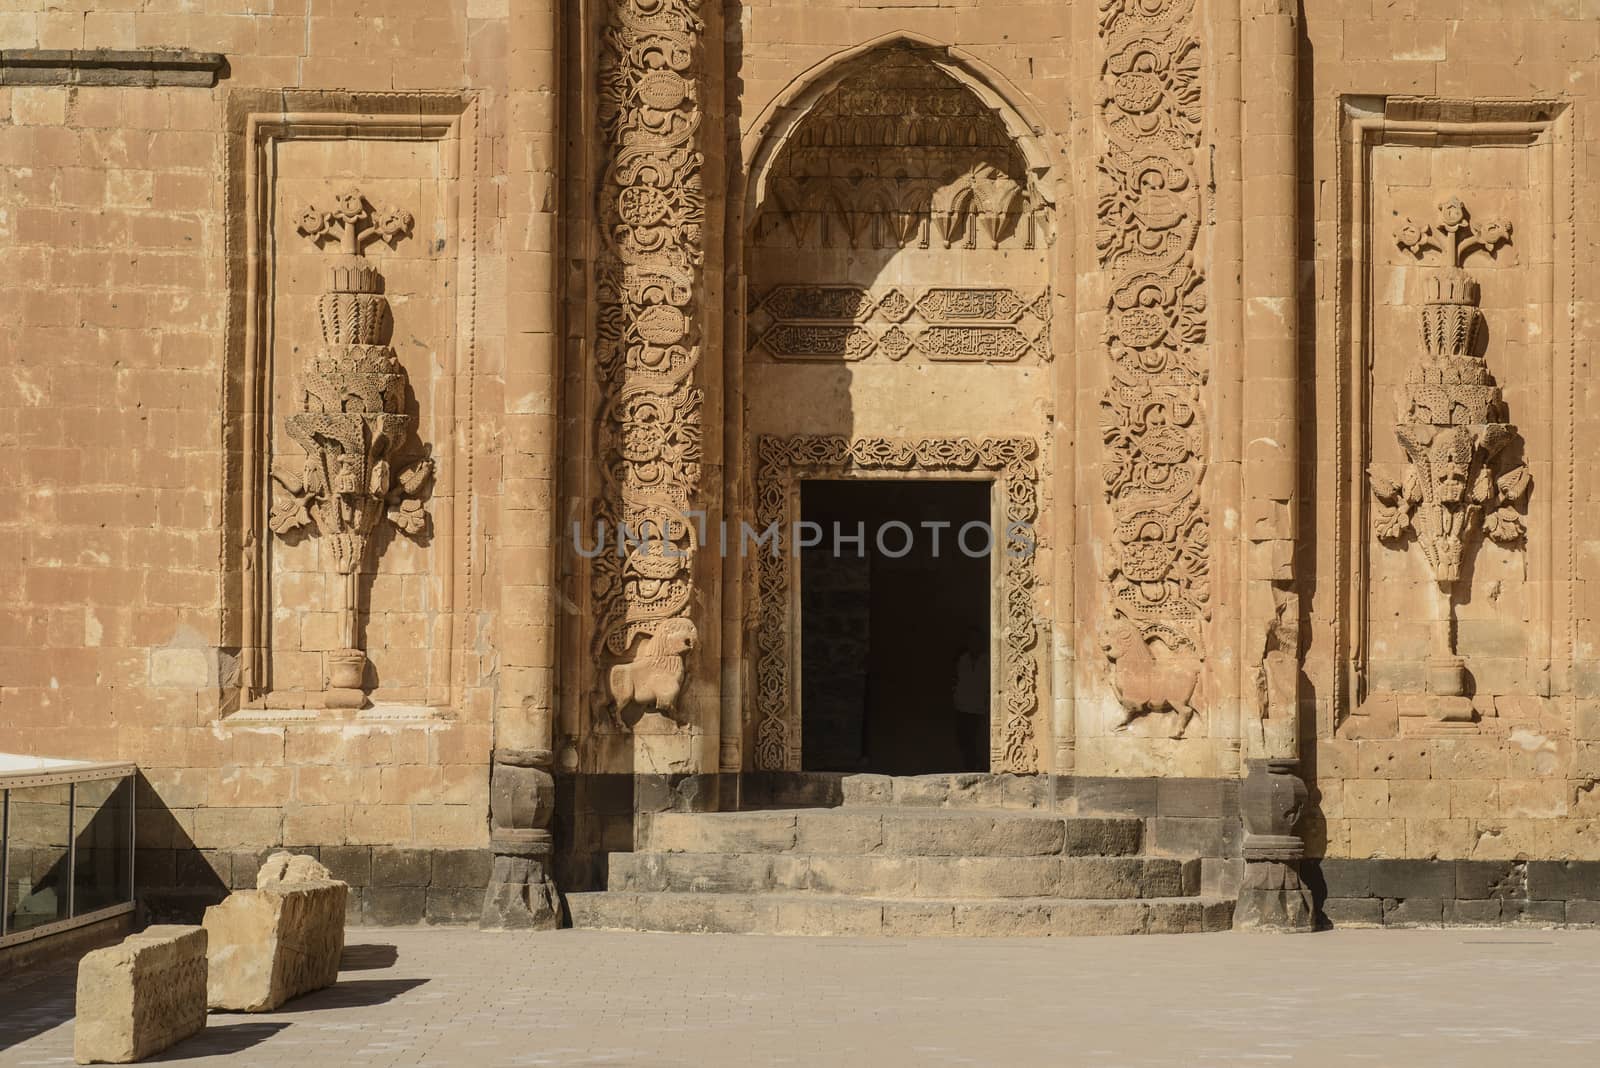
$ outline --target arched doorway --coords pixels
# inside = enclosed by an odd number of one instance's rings
[[[753,154],[742,237],[744,299],[740,388],[730,401],[744,454],[746,517],[759,530],[820,525],[820,544],[752,554],[742,585],[747,606],[743,646],[753,686],[743,725],[750,765],[763,770],[864,770],[889,772],[1037,770],[1047,696],[1041,689],[1039,594],[1049,572],[1039,566],[1039,469],[1049,448],[1057,391],[1052,273],[1053,179],[1029,127],[1001,96],[943,49],[898,39],[860,52],[809,80],[775,109]],[[991,551],[975,559],[954,536],[974,523],[988,528]]]

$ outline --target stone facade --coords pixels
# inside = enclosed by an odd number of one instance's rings
[[[351,887],[350,918],[545,927],[563,922],[562,893],[603,887],[608,853],[634,849],[653,813],[837,802],[840,786],[805,776],[802,648],[865,656],[849,635],[807,640],[798,561],[744,537],[793,523],[812,480],[967,480],[990,485],[994,521],[1027,552],[996,553],[987,618],[988,771],[1039,779],[1041,803],[1076,814],[1123,782],[1147,843],[1187,833],[1188,855],[1224,866],[1240,925],[1306,926],[1311,902],[1337,920],[1589,920],[1600,847],[1600,616],[1587,585],[1597,580],[1588,353],[1599,335],[1600,19],[1575,0],[1429,1],[1402,10],[1322,0],[876,0],[813,2],[382,0],[285,12],[254,3],[22,3],[0,14],[1,441],[0,704],[7,750],[138,762],[140,889],[155,915],[196,915],[280,846],[316,856]],[[1230,811],[1159,811],[1198,781]]]

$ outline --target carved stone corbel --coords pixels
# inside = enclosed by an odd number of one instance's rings
[[[416,421],[407,411],[407,373],[389,342],[390,311],[379,270],[365,258],[364,249],[375,240],[393,245],[412,230],[412,215],[397,208],[374,208],[357,188],[338,193],[332,211],[308,207],[297,217],[297,230],[316,244],[337,243],[340,252],[329,266],[328,284],[318,301],[323,346],[302,373],[302,410],[287,418],[287,432],[304,449],[304,464],[299,474],[274,470],[273,478],[285,492],[272,507],[268,523],[275,534],[286,537],[309,526],[327,543],[326,566],[339,576],[342,647],[325,654],[326,707],[359,708],[365,704],[366,653],[359,647],[360,578],[380,522],[388,522],[410,537],[425,537],[430,523],[423,502],[433,471],[432,458],[408,452]]]

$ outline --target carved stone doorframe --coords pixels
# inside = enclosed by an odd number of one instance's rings
[[[1000,656],[991,702],[990,767],[993,772],[1028,773],[1040,769],[1034,722],[1039,708],[1037,648],[1041,629],[1035,611],[1038,499],[1037,442],[1026,437],[899,439],[818,435],[762,436],[757,441],[755,471],[756,527],[762,533],[777,527],[779,543],[759,546],[756,563],[758,610],[753,646],[755,653],[755,765],[758,770],[801,770],[800,709],[793,668],[798,662],[799,634],[797,625],[798,558],[790,549],[800,481],[808,478],[930,476],[941,474],[993,475],[998,491],[999,528],[994,532],[993,551],[999,556],[1000,599],[996,609]],[[1020,527],[1029,532],[1027,548],[1008,552],[1008,533]]]

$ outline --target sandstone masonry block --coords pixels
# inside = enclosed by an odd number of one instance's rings
[[[273,1010],[294,996],[334,984],[343,948],[348,886],[327,877],[326,869],[313,859],[280,853],[269,858],[258,878],[258,890],[237,892],[206,911],[204,925],[210,936],[208,1002],[211,1008],[256,1012]]]
[[[207,950],[208,934],[203,928],[188,926],[153,926],[114,946],[89,953],[79,964],[75,1004],[74,1055],[78,1063],[130,1063],[152,1055],[203,1029],[206,1021]]]

